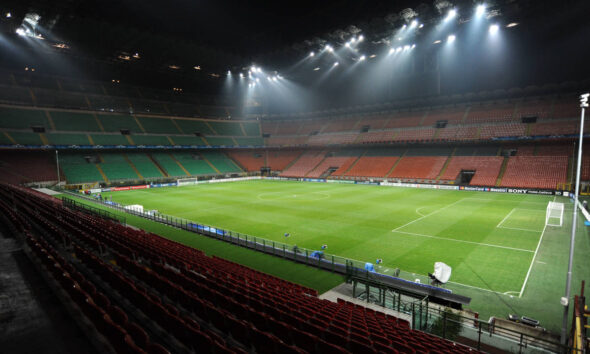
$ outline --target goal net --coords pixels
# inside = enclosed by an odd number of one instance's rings
[[[198,183],[198,179],[196,178],[185,178],[183,179],[178,179],[177,182],[177,186],[180,186],[193,185]]]
[[[546,226],[562,226],[564,209],[564,204],[559,202],[549,202],[547,207],[546,216]]]

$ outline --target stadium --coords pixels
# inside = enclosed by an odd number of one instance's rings
[[[589,2],[548,0],[295,2],[233,1],[168,2],[7,0],[0,5],[0,293],[0,352],[5,353],[507,353],[587,353],[590,312],[585,302],[586,281],[590,279],[590,215],[587,204],[590,187],[589,125],[585,121],[590,89]]]

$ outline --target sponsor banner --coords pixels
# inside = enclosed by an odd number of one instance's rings
[[[472,191],[477,191],[490,192],[492,188],[488,187],[483,187],[465,186],[461,186],[460,185],[459,190]]]
[[[326,180],[324,179],[320,179],[308,178],[304,178],[303,181],[310,182],[326,182]]]
[[[100,193],[102,190],[99,188],[95,189],[90,189],[90,193],[93,194]]]
[[[100,191],[105,192],[110,192],[112,190],[109,186],[109,188],[102,188],[102,190]]]
[[[366,185],[380,185],[380,182],[361,181],[355,181],[355,184]]]
[[[427,184],[417,184],[417,188],[424,189],[439,189],[439,185]]]
[[[353,180],[326,180],[327,183],[347,184],[355,184],[355,181]]]
[[[111,191],[127,191],[131,189],[131,187],[127,186],[125,187],[113,187],[112,186]]]
[[[510,188],[506,191],[509,193],[518,194],[527,194],[528,189],[523,189]]]
[[[458,190],[459,188],[458,186],[450,185],[439,185],[439,188],[437,189],[444,190]]]
[[[131,186],[131,187],[132,190],[147,189],[151,187],[148,185],[140,185],[136,186]]]
[[[231,178],[219,179],[215,179],[203,181],[199,181],[198,183],[213,183],[232,182],[250,180],[261,179],[261,177],[259,176],[250,176],[248,177],[241,177]]]
[[[546,195],[552,195],[556,194],[556,192],[547,190],[527,190],[527,194],[531,194]]]
[[[491,189],[490,187],[490,192],[505,193],[507,193],[507,188],[496,188],[492,187]]]

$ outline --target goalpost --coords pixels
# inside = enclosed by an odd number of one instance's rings
[[[546,226],[556,226],[561,227],[563,223],[564,203],[550,201],[548,204],[546,214]]]

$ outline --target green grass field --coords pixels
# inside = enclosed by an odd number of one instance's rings
[[[567,198],[556,197],[567,205],[564,226],[544,228],[546,205],[555,198],[546,196],[400,188],[352,185],[274,181],[246,181],[171,188],[150,189],[111,193],[114,201],[124,204],[142,204],[144,208],[230,230],[317,250],[323,243],[328,245],[328,253],[357,260],[374,262],[376,258],[383,258],[383,267],[403,269],[402,275],[409,279],[419,278],[425,282],[427,273],[432,271],[434,262],[443,261],[454,269],[448,289],[473,297],[471,308],[485,316],[492,315],[503,317],[513,312],[540,319],[545,327],[557,331],[561,310],[559,299],[564,290],[572,206]],[[576,268],[574,275],[574,292],[579,291],[579,279],[589,279],[590,272],[582,260],[590,249],[587,230],[581,226],[578,236]],[[284,232],[292,236],[285,241]]]

